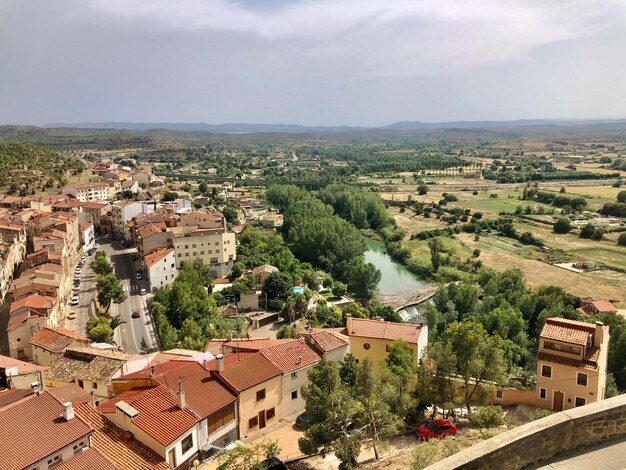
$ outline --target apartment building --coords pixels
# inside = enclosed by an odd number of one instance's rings
[[[184,227],[197,227],[200,229],[220,229],[226,230],[226,221],[224,217],[221,213],[211,213],[200,211],[190,211],[192,210],[179,213],[180,221],[178,225]]]
[[[234,233],[228,233],[221,229],[199,229],[196,227],[174,227],[166,230],[172,234],[172,242],[176,255],[176,260],[177,268],[181,268],[184,263],[196,259],[202,260],[204,264],[209,265],[216,271],[218,277],[224,277],[228,275],[236,257],[236,242]]]
[[[70,195],[77,199],[80,202],[103,201],[112,199],[119,190],[119,186],[114,183],[102,182],[95,182],[93,183],[69,185],[63,188],[63,193]]]
[[[137,201],[124,200],[115,203],[111,205],[111,215],[113,236],[118,239],[129,241],[131,239],[127,225],[133,218],[141,214],[147,213],[148,207],[146,203]]]
[[[160,248],[146,255],[144,259],[146,275],[151,290],[154,291],[161,287],[171,284],[175,280],[177,272],[176,265],[176,259],[174,249],[169,246],[164,248]]]
[[[28,342],[35,333],[45,326],[49,326],[54,327],[58,325],[58,306],[57,299],[53,297],[34,295],[30,295],[13,302],[10,306],[9,311],[9,319],[7,327],[7,332],[10,356],[22,360],[33,361],[32,350]]]
[[[24,259],[26,252],[26,234],[23,227],[14,226],[0,225],[0,308],[3,305],[6,295],[10,288],[11,284],[19,265]]]
[[[538,406],[556,411],[561,411],[591,403],[604,399],[606,388],[609,338],[609,327],[600,322],[593,324],[559,318],[548,318],[541,332],[537,362],[537,381],[536,394]]]

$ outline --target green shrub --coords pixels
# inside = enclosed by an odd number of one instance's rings
[[[482,407],[475,407],[469,419],[471,426],[480,429],[496,427],[502,425],[504,421],[503,418],[503,409],[499,406],[486,406]]]

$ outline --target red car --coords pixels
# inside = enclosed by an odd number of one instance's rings
[[[429,438],[442,439],[446,437],[456,435],[457,429],[455,425],[448,419],[433,419],[435,420],[430,420],[416,428],[416,432],[420,440],[428,440]]]
[[[132,315],[131,315],[133,319],[137,318],[140,318],[140,314],[139,310],[134,310],[136,311],[133,311]]]

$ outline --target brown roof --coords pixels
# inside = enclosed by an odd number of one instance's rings
[[[92,400],[92,396],[76,384],[72,383],[60,387],[48,388],[46,390],[61,403],[70,402],[74,404],[83,403],[90,403]]]
[[[48,302],[52,302],[52,305],[56,304],[56,300],[54,297],[44,296],[34,294],[23,298],[11,303],[10,308],[10,313],[14,312],[19,309],[24,307],[32,309],[45,310]]]
[[[286,343],[262,349],[260,353],[264,356],[285,374],[310,366],[319,362],[320,358],[319,354],[309,345],[303,337]]]
[[[222,345],[234,349],[250,351],[259,351],[266,348],[282,344],[285,344],[293,341],[293,339],[282,339],[260,338],[243,338],[239,339],[235,339],[226,341]]]
[[[49,365],[48,370],[44,373],[47,379],[63,382],[70,383],[78,379],[93,382],[97,382],[109,379],[118,372],[131,357],[125,358],[123,354],[112,354],[108,351],[99,351],[92,348],[67,348],[63,356]]]
[[[87,343],[89,341],[87,337],[78,334],[71,330],[59,327],[54,328],[44,327],[40,331],[33,335],[29,341],[30,344],[45,349],[54,353],[60,353],[75,341],[79,341]]]
[[[181,410],[177,405],[177,400],[166,387],[159,385],[151,388],[135,389],[125,392],[106,402],[96,410],[105,414],[116,412],[116,403],[124,401],[139,412],[133,420],[134,424],[160,443],[166,446],[170,444],[196,425],[197,419],[187,407]]]
[[[56,468],[60,470],[91,470],[95,469],[100,470],[123,470],[111,462],[96,449],[92,447],[84,450],[76,454],[68,460],[64,461]]]
[[[409,343],[417,344],[421,330],[421,326],[417,325],[356,318],[349,317],[349,327],[346,327],[348,336],[362,337],[380,339],[384,339],[393,341],[399,339]]]
[[[151,268],[155,264],[163,259],[174,251],[172,247],[166,247],[160,248],[144,256],[146,268]]]
[[[540,336],[541,338],[554,340],[584,346],[587,344],[588,336],[595,332],[595,325],[587,323],[561,318],[548,318],[545,323]]]
[[[164,231],[166,227],[164,222],[157,222],[155,223],[151,222],[138,228],[138,233],[142,238],[146,238],[157,233]]]
[[[282,371],[260,353],[256,353],[241,361],[226,365],[224,370],[220,374],[230,385],[240,392],[271,379],[271,378],[282,375]]]
[[[0,409],[1,409],[18,401],[33,394],[35,392],[30,389],[6,389],[0,392]]]
[[[140,442],[109,420],[104,417],[93,408],[84,402],[75,406],[76,414],[93,427],[94,431],[92,435],[92,445],[113,462],[121,469],[146,470],[166,470],[168,466],[162,457]]]
[[[17,366],[19,375],[30,374],[28,373],[43,371],[47,368],[40,366],[31,363],[19,360],[8,356],[0,355],[0,368],[4,369],[8,367]]]
[[[32,395],[32,396],[0,410],[0,438],[0,461],[4,470],[21,469],[31,465],[91,433],[92,428],[76,416],[68,421],[61,417],[65,407],[47,392]]]
[[[610,302],[606,301],[594,301],[592,303],[599,312],[616,312],[617,308]]]
[[[349,342],[340,337],[338,333],[327,331],[321,331],[317,330],[319,331],[314,331],[307,335],[306,336],[310,337],[314,342],[317,347],[324,352],[328,352],[339,348],[347,346]]]
[[[262,273],[268,273],[279,272],[278,268],[268,264],[266,264],[254,268],[253,270],[252,268],[252,274],[254,275]]]

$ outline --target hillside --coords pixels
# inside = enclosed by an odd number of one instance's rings
[[[60,188],[66,183],[66,179],[69,174],[81,172],[85,167],[79,159],[63,156],[46,148],[25,144],[6,142],[0,142],[0,187],[9,194],[27,195],[54,188]]]

